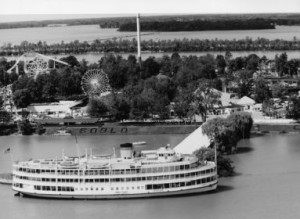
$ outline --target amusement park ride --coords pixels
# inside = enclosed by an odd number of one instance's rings
[[[102,70],[97,69],[94,69],[87,71],[82,78],[81,83],[82,88],[86,95],[91,96],[96,96],[94,95],[100,96],[104,96],[110,93],[112,89],[111,88],[109,84],[109,80],[105,72],[101,69]]]
[[[15,71],[15,73],[19,74],[19,67],[23,67],[24,73],[29,77],[36,79],[36,77],[40,74],[49,73],[50,69],[55,69],[57,63],[68,66],[69,64],[60,60],[47,56],[34,52],[27,52],[20,56],[14,65],[9,69],[7,71],[9,74]],[[17,110],[12,97],[12,84],[9,84],[2,89],[2,94],[4,102],[4,106],[7,111],[14,111],[16,115],[17,114]],[[50,67],[50,62],[53,62],[52,67]]]
[[[20,56],[16,62],[7,72],[10,73],[15,69],[16,73],[19,74],[19,64],[24,63],[23,66],[24,71],[27,76],[35,78],[40,74],[42,73],[46,73],[50,70],[55,68],[55,63],[60,63],[60,64],[68,66],[69,64],[60,60],[34,52],[27,52]],[[53,62],[53,66],[51,69],[49,63],[51,61]]]

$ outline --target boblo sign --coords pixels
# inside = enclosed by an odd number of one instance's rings
[[[95,127],[91,128],[80,128],[79,130],[79,134],[83,134],[81,135],[88,134],[127,134],[128,130],[127,127]]]

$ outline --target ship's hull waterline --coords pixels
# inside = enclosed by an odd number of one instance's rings
[[[217,185],[218,183],[217,182],[210,185],[199,188],[189,189],[184,189],[177,191],[171,191],[151,192],[147,193],[129,194],[124,193],[118,194],[114,194],[92,195],[81,195],[71,194],[67,195],[63,194],[44,194],[36,193],[22,192],[18,191],[17,195],[18,194],[22,196],[29,197],[33,197],[49,199],[68,199],[89,200],[94,200],[115,199],[128,199],[141,198],[162,197],[176,196],[193,195],[209,192],[213,191],[217,189]]]

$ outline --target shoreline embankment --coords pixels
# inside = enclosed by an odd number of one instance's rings
[[[252,132],[262,133],[263,134],[268,134],[268,133],[272,134],[276,134],[293,133],[300,133],[300,123],[254,123],[252,128]]]
[[[63,129],[64,130],[72,135],[129,135],[137,135],[158,134],[188,134],[194,131],[200,125],[170,125],[140,126],[131,126],[111,125],[107,124],[109,125],[97,126],[64,126]],[[62,130],[62,126],[53,126],[49,127],[45,127],[46,130],[45,135],[57,135],[57,131]]]
[[[141,126],[130,126],[114,125],[107,124],[100,126],[95,125],[93,126],[57,126],[45,127],[46,130],[45,135],[55,135],[58,130],[64,130],[72,135],[126,135],[145,135],[150,134],[154,135],[161,134],[188,134],[192,132],[200,126],[198,125],[161,125],[149,126],[145,125]],[[255,133],[265,134],[272,133],[284,134],[285,133],[300,133],[300,123],[254,123],[252,128],[252,132]]]

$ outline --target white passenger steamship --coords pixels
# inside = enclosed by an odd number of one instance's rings
[[[129,143],[120,145],[120,157],[108,156],[98,156],[86,155],[82,157],[66,157],[60,160],[56,159],[50,160],[34,160],[14,163],[13,168],[13,182],[12,186],[13,190],[23,195],[58,198],[91,199],[134,198],[140,197],[163,196],[186,194],[203,192],[216,189],[217,185],[217,170],[215,162],[200,161],[193,154],[183,154],[179,153],[167,146],[159,148],[158,150],[149,150],[141,151],[140,155],[135,155],[132,144]],[[198,145],[201,144],[198,140]]]

